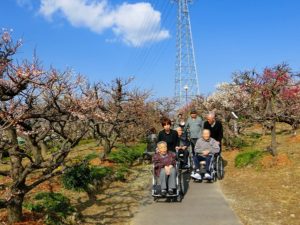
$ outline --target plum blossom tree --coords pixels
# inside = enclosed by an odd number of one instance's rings
[[[2,206],[7,208],[8,214],[8,221],[10,224],[21,220],[22,216],[22,205],[25,195],[40,184],[49,179],[62,173],[67,166],[66,159],[69,153],[78,143],[88,130],[88,125],[85,114],[95,102],[85,102],[78,88],[77,80],[72,78],[70,70],[62,73],[54,69],[46,71],[39,67],[37,61],[32,63],[26,62],[16,66],[11,59],[17,48],[11,51],[9,46],[17,46],[20,44],[13,45],[7,33],[4,33],[5,38],[2,37],[3,43],[1,49],[1,58],[0,60],[2,68],[0,84],[0,134],[1,138],[0,143],[0,151],[7,151],[9,158],[9,169],[0,172],[0,174],[9,178],[10,182],[7,184]],[[44,148],[47,155],[41,154]],[[24,143],[19,141],[19,137],[23,139]]]
[[[243,90],[247,92],[250,96],[249,106],[246,112],[248,117],[253,121],[267,124],[271,131],[271,144],[268,149],[272,155],[277,155],[276,128],[276,122],[283,121],[293,120],[292,124],[297,123],[296,117],[298,117],[296,111],[299,105],[299,84],[297,85],[290,69],[287,65],[283,64],[273,67],[275,68],[267,68],[260,74],[253,71],[252,73],[248,72],[239,74],[235,78],[235,82],[240,85]]]

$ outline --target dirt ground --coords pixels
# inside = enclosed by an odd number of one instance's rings
[[[30,202],[31,197],[37,193],[43,191],[47,192],[51,191],[56,192],[60,192],[71,200],[72,205],[76,207],[77,211],[82,215],[80,224],[95,225],[99,225],[103,224],[108,225],[127,225],[137,211],[140,205],[146,204],[153,201],[149,194],[151,189],[149,180],[151,176],[151,165],[136,165],[130,172],[125,182],[113,182],[99,190],[95,192],[95,199],[89,199],[87,194],[83,192],[76,192],[67,190],[62,187],[59,177],[57,177],[43,183],[29,193],[26,198],[25,202]],[[73,159],[80,158],[91,153],[99,153],[103,150],[92,143],[89,143],[77,148],[69,157]],[[44,225],[41,215],[31,213],[29,210],[24,209],[24,222],[14,224],[17,225]],[[0,212],[0,224],[6,224],[7,218],[6,211],[2,209]],[[90,164],[97,165],[103,165],[108,166],[108,162],[102,162],[97,159],[93,159]],[[0,183],[10,183],[9,179],[0,176]],[[0,192],[1,195],[5,194],[5,189]]]
[[[288,132],[281,131],[278,137],[278,157],[274,158],[267,154],[261,159],[258,165],[241,169],[234,168],[234,159],[238,152],[237,150],[222,153],[227,162],[225,179],[220,182],[224,193],[230,204],[245,225],[300,225],[300,135],[293,136]],[[267,135],[248,148],[257,149],[261,149],[265,147],[270,139]]]
[[[226,198],[238,216],[245,225],[299,225],[300,217],[300,135],[293,136],[288,132],[281,131],[278,138],[279,148],[278,147],[279,155],[275,159],[267,154],[261,159],[258,166],[252,166],[241,169],[234,168],[234,161],[235,157],[239,152],[238,150],[228,151],[223,153],[227,166],[224,180],[219,181]],[[36,193],[40,191],[49,191],[60,192],[70,198],[73,204],[83,216],[83,222],[80,224],[95,225],[107,224],[116,225],[125,225],[130,224],[131,219],[141,205],[148,204],[152,202],[150,195],[150,188],[151,166],[144,165],[140,165],[133,168],[126,182],[113,182],[95,194],[95,199],[89,199],[86,193],[81,193],[70,191],[63,189],[58,178],[53,179],[42,184],[38,188],[31,192],[27,201]],[[101,148],[97,147],[92,143],[89,143],[76,149],[70,156],[70,158],[80,158],[84,155],[101,152]],[[26,222],[22,223],[18,223],[18,225],[44,225],[39,215],[33,215],[25,210]],[[270,137],[266,136],[256,141],[257,142],[244,150],[258,149],[262,149],[268,145]],[[5,224],[6,211],[0,211],[0,224]],[[10,182],[2,177],[0,183]],[[261,130],[257,128],[251,130],[251,132]],[[102,164],[96,160],[93,164]],[[4,194],[2,189],[0,195]]]

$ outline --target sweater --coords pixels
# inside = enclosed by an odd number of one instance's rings
[[[175,168],[176,164],[176,154],[172,152],[166,152],[168,153],[164,156],[158,153],[154,154],[152,161],[153,161],[155,173],[156,176],[159,176],[160,174],[161,169],[165,167],[166,166],[173,165]]]
[[[213,153],[217,153],[221,150],[220,149],[218,142],[215,139],[211,138],[207,140],[202,139],[204,138],[199,138],[196,143],[195,148],[195,152],[201,154],[202,154],[203,151],[208,150],[210,151],[208,152],[215,154]]]
[[[187,121],[185,126],[185,130],[189,129],[190,134],[190,138],[194,139],[198,139],[202,134],[203,126],[203,120],[199,117],[198,117],[194,119],[193,120],[190,116]]]

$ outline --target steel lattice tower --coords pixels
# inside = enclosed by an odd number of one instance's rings
[[[175,82],[175,97],[178,101],[179,105],[183,105],[193,98],[199,95],[199,89],[198,76],[195,58],[195,53],[194,49],[189,11],[188,5],[193,0],[173,0],[178,4],[177,21],[177,34],[176,47],[177,51],[176,56]]]

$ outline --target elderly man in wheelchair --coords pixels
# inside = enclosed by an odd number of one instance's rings
[[[195,147],[194,166],[194,170],[191,175],[191,177],[195,180],[200,181],[203,179],[207,180],[211,180],[213,179],[212,172],[213,171],[212,160],[215,154],[219,153],[220,149],[219,144],[216,140],[210,137],[210,130],[206,129],[204,129],[202,133],[202,137],[197,140]],[[203,161],[205,165],[204,171],[201,170],[200,165]]]

